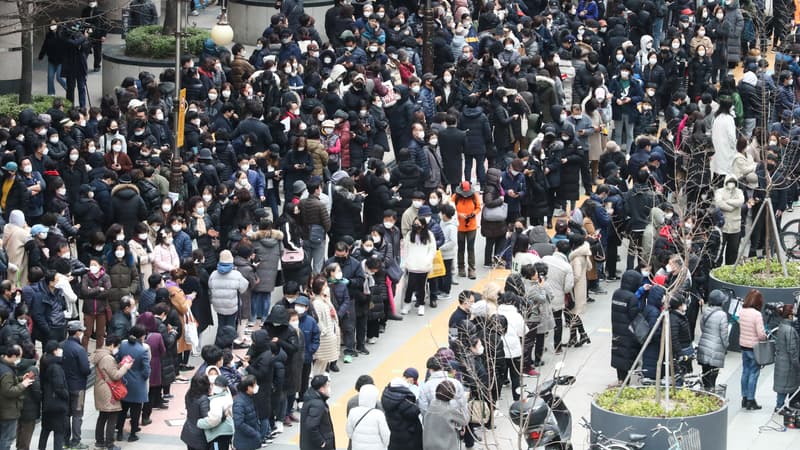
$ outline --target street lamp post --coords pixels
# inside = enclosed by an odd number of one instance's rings
[[[211,39],[214,41],[216,45],[223,46],[233,42],[234,32],[228,22],[227,11],[227,0],[223,0],[221,4],[221,13],[215,26],[211,30]]]
[[[423,73],[433,73],[434,65],[433,39],[434,23],[431,0],[426,0],[424,11],[423,30]]]
[[[179,125],[181,117],[181,98],[180,94],[181,86],[181,54],[182,36],[183,32],[182,27],[181,6],[182,0],[176,0],[176,26],[175,35],[176,41],[175,54],[175,97],[173,105],[175,115],[173,128],[176,134],[175,139],[176,147],[173,151],[173,155],[177,157],[178,142],[182,139],[178,136],[182,133],[183,127]]]

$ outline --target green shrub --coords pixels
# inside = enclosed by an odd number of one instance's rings
[[[638,388],[630,387],[625,387],[616,403],[614,403],[618,390],[617,388],[611,388],[596,396],[595,401],[601,408],[631,417],[651,417],[656,418],[679,417],[688,417],[704,415],[718,410],[723,406],[723,402],[719,397],[700,391],[678,388],[670,389],[670,410],[665,410],[664,405],[655,402],[656,394],[655,387]]]
[[[783,277],[782,267],[777,259],[772,260],[770,266],[770,274],[766,272],[767,264],[765,259],[749,259],[738,265],[734,271],[734,266],[722,266],[717,268],[712,271],[712,275],[719,280],[734,284],[756,287],[773,288],[790,288],[800,286],[800,263],[794,262],[787,262],[787,267],[788,277]]]
[[[37,114],[44,113],[52,107],[53,100],[58,97],[42,95],[34,95],[31,104],[19,104],[19,98],[18,94],[8,94],[0,96],[0,115],[7,115],[16,118],[18,117],[20,112],[26,109],[33,109]],[[73,105],[67,100],[62,98],[64,104],[67,109]]]
[[[131,56],[147,57],[154,59],[163,59],[174,58],[175,52],[175,37],[161,34],[162,27],[159,25],[149,25],[135,28],[126,35],[126,55]],[[193,27],[184,30],[188,36],[183,39],[183,52],[196,56],[202,53],[204,40],[210,37],[210,31]]]

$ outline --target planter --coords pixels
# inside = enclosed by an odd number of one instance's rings
[[[154,59],[139,57],[134,57],[125,55],[125,45],[120,45],[112,46],[104,45],[103,50],[102,91],[103,95],[108,94],[113,94],[115,89],[120,85],[124,78],[129,76],[136,77],[142,71],[147,71],[156,75],[160,74],[164,69],[176,67],[174,58],[168,59]]]
[[[605,436],[623,440],[627,440],[631,433],[641,434],[649,436],[644,442],[646,450],[669,450],[668,435],[664,430],[653,436],[651,430],[660,424],[674,430],[678,428],[682,422],[686,422],[682,431],[683,432],[693,427],[700,431],[700,437],[703,450],[727,450],[727,414],[728,410],[727,403],[723,401],[722,409],[704,415],[688,417],[670,418],[632,417],[607,410],[601,407],[593,400],[591,406],[591,425],[594,430],[602,431]]]
[[[229,0],[228,7],[228,19],[235,32],[235,41],[242,44],[255,45],[258,39],[269,25],[271,16],[279,12],[275,7],[275,0]],[[322,38],[327,41],[324,29],[325,13],[334,4],[334,0],[306,0],[303,4],[304,12],[314,18]]]
[[[758,289],[763,295],[765,302],[781,302],[785,304],[793,304],[795,300],[794,293],[800,291],[800,287],[780,288],[755,287],[731,283],[718,279],[712,272],[709,281],[709,291],[716,289],[733,291],[737,297],[744,299],[751,289]],[[739,344],[739,337],[740,331],[738,322],[733,322],[729,335],[729,345],[728,350],[737,352],[741,351]]]

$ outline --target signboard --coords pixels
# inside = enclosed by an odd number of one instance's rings
[[[176,143],[177,149],[183,148],[184,142],[184,129],[186,110],[186,89],[182,88],[179,93],[179,110],[178,117],[176,125]]]

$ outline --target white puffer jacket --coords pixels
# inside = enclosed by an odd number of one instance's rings
[[[434,235],[428,230],[428,240],[427,245],[412,239],[412,232],[408,233],[404,241],[404,258],[403,262],[405,269],[412,273],[427,273],[431,271],[433,267],[433,260],[436,254],[436,241]]]
[[[522,316],[514,305],[506,304],[501,304],[498,308],[498,314],[506,318],[507,322],[507,329],[506,333],[503,337],[504,354],[506,359],[513,358],[519,358],[522,354],[522,350],[521,339],[528,330]]]
[[[234,269],[225,274],[215,271],[210,275],[208,283],[209,287],[211,303],[214,309],[218,314],[229,315],[235,314],[238,309],[238,295],[244,293],[248,289],[249,283],[240,272]]]
[[[373,385],[363,385],[359,391],[358,398],[358,406],[353,408],[348,415],[346,426],[346,433],[350,437],[352,450],[386,450],[389,444],[390,436],[390,431],[383,411],[375,408],[378,398],[378,389]]]

